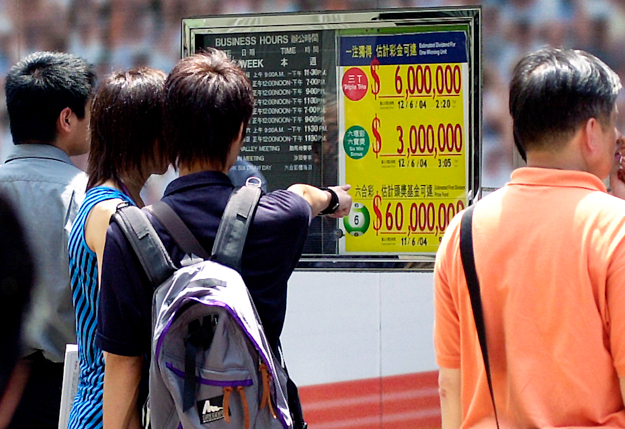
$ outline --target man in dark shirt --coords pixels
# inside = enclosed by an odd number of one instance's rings
[[[210,50],[205,53],[183,59],[175,66],[167,80],[164,119],[164,138],[172,161],[178,168],[180,176],[167,187],[163,200],[175,210],[206,250],[211,249],[225,206],[234,186],[226,175],[236,161],[253,108],[254,98],[250,83],[243,72],[220,51]],[[152,287],[131,247],[115,223],[108,230],[102,271],[97,343],[105,352],[104,425],[115,428],[140,427],[139,407],[146,394],[139,388],[145,385],[147,363],[143,358],[150,355]],[[347,185],[323,190],[306,185],[293,185],[287,190],[276,191],[262,196],[244,248],[242,264],[242,275],[255,303],[271,346],[277,352],[286,310],[287,282],[301,254],[310,221],[317,214],[327,214],[337,217],[346,215],[352,207]],[[149,217],[175,264],[180,265],[183,254],[159,222]]]

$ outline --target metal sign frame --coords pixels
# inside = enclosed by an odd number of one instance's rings
[[[337,11],[327,12],[231,15],[189,17],[182,20],[181,56],[185,57],[216,41],[216,37],[237,38],[244,45],[246,36],[257,34],[287,34],[301,32],[313,34],[334,32],[334,47],[330,41],[330,49],[338,50],[339,34],[386,34],[402,35],[404,30],[408,33],[420,27],[425,32],[438,29],[462,28],[466,36],[468,83],[463,89],[469,94],[465,114],[468,118],[466,130],[466,205],[470,204],[481,194],[482,114],[482,55],[481,6],[460,6],[356,11]],[[340,255],[338,244],[328,251],[326,246],[320,251],[305,252],[297,268],[312,270],[406,270],[431,271],[436,252],[354,252]],[[344,240],[345,228],[332,227],[325,219],[320,230],[327,236],[334,236],[334,240]],[[336,88],[335,99],[340,96],[338,52],[334,52],[335,58],[329,63],[336,75],[330,86]],[[324,173],[322,164],[306,177],[318,178]],[[307,146],[295,146],[295,150],[302,147],[305,153]],[[302,159],[310,159],[305,154]],[[227,42],[234,45],[240,42]],[[250,68],[248,75],[254,72]],[[335,144],[340,147],[338,139]]]

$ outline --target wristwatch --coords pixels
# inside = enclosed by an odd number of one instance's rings
[[[340,202],[338,196],[335,191],[329,188],[319,188],[323,191],[328,191],[331,195],[331,199],[329,204],[328,207],[323,210],[318,214],[320,215],[328,215],[333,214],[338,210],[340,206]]]

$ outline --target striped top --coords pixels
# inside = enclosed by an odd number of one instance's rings
[[[98,276],[98,267],[96,255],[88,246],[85,239],[85,227],[88,216],[94,206],[101,202],[112,199],[121,199],[130,203],[134,204],[128,196],[116,189],[104,186],[100,186],[89,189],[79,210],[70,234],[68,246],[72,294],[75,314],[80,372],[78,387],[73,406],[70,413],[68,429],[83,429],[102,428],[102,411],[104,368],[104,361],[102,352],[95,344],[98,304],[99,299]]]

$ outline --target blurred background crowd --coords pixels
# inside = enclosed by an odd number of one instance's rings
[[[182,18],[199,15],[336,10],[348,10],[483,4],[483,187],[498,187],[506,183],[513,165],[513,145],[507,105],[508,84],[512,68],[523,54],[544,45],[572,47],[589,51],[603,60],[625,79],[625,0],[315,0],[0,0],[0,73],[2,91],[7,70],[20,58],[36,50],[56,50],[74,53],[95,64],[100,76],[117,69],[141,65],[149,65],[168,72],[180,56]],[[12,144],[3,93],[0,98],[0,160],[4,160]],[[620,97],[620,111],[625,113],[625,96]],[[625,131],[625,114],[621,114],[619,127]]]

